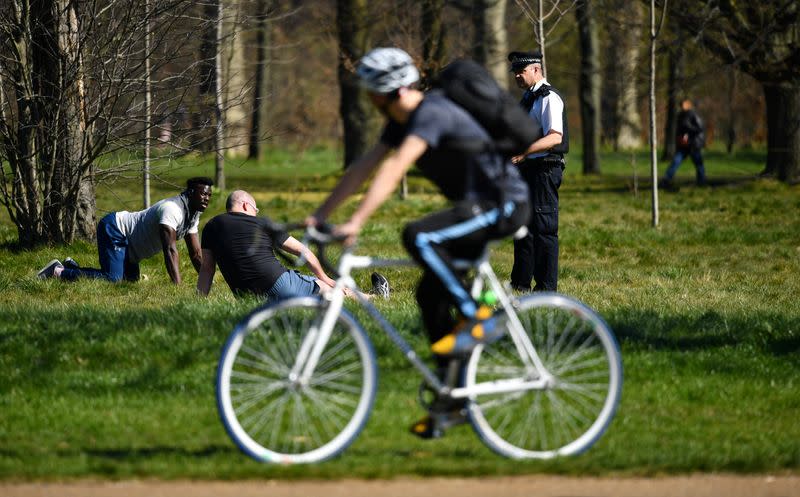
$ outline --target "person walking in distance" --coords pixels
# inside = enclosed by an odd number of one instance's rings
[[[674,188],[673,178],[683,160],[687,155],[691,157],[696,169],[696,182],[699,187],[707,184],[703,159],[701,151],[705,144],[705,130],[703,121],[694,109],[691,100],[683,99],[681,103],[681,109],[677,117],[676,152],[662,182],[663,187],[670,189]]]
[[[524,153],[512,158],[529,188],[531,214],[528,224],[528,234],[514,242],[514,260],[511,276],[511,285],[514,290],[522,292],[531,292],[531,284],[535,281],[534,291],[557,291],[559,242],[558,233],[559,189],[565,164],[564,156],[568,151],[569,143],[565,104],[558,91],[549,84],[542,72],[542,55],[539,51],[527,52],[514,51],[508,55],[517,86],[525,90],[521,104],[541,131],[539,136]]]

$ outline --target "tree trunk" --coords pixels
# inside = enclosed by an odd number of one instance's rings
[[[652,218],[652,226],[656,228],[659,224],[658,170],[657,157],[656,109],[656,42],[658,34],[656,27],[656,9],[655,0],[650,0],[650,29],[649,74],[649,142],[650,146],[651,178]]]
[[[581,60],[579,87],[583,145],[583,174],[600,174],[599,150],[600,142],[601,77],[599,68],[598,29],[592,0],[582,0],[576,6],[576,15],[578,23]]]
[[[736,140],[736,132],[737,118],[738,114],[735,108],[734,103],[738,88],[738,70],[733,66],[729,66],[728,71],[728,97],[727,101],[728,119],[726,127],[726,150],[729,155],[733,153]]]
[[[91,173],[86,151],[91,146],[86,127],[84,79],[80,47],[79,25],[74,3],[67,0],[43,0],[31,3],[22,1],[11,4],[4,28],[13,34],[14,51],[2,60],[3,72],[9,75],[13,88],[15,117],[3,111],[2,138],[2,159],[7,162],[12,177],[7,181],[3,170],[2,200],[17,228],[20,245],[28,247],[43,243],[70,243],[76,235],[90,239],[94,238],[94,184],[86,178]],[[10,182],[10,191],[5,189]]]
[[[622,43],[620,52],[621,70],[619,76],[621,84],[620,97],[618,101],[619,131],[616,139],[618,148],[623,149],[637,148],[641,146],[641,133],[642,129],[641,118],[638,107],[638,94],[637,87],[639,60],[639,49],[641,45],[642,27],[642,10],[639,2],[631,2],[625,9],[625,30],[621,39]]]
[[[544,9],[543,0],[537,0],[537,41],[542,58],[541,64],[542,74],[545,79],[547,76],[546,51],[546,45],[544,23]]]
[[[223,33],[222,42],[225,49],[225,56],[223,62],[223,94],[224,98],[223,107],[225,114],[224,122],[225,126],[225,154],[231,157],[239,157],[246,156],[248,152],[250,130],[249,115],[247,102],[249,90],[248,72],[245,63],[245,48],[244,33],[242,29],[243,19],[243,0],[229,0],[227,12],[230,14],[223,21]]]
[[[677,42],[670,52],[669,57],[669,65],[667,87],[667,93],[666,112],[664,134],[664,146],[662,150],[662,160],[669,160],[674,156],[676,149],[677,117],[677,109],[679,105],[678,98],[682,86],[683,76],[684,54],[682,37],[679,33]]]
[[[788,84],[781,84],[763,83],[766,106],[768,135],[768,146],[766,166],[761,175],[776,176],[779,180],[794,184],[800,182],[800,118],[800,86]]]
[[[96,198],[92,162],[83,163],[90,147],[85,104],[85,90],[82,57],[80,51],[80,41],[78,20],[74,2],[70,0],[59,0],[60,11],[65,17],[60,24],[60,51],[62,58],[62,81],[65,85],[61,115],[65,139],[62,146],[61,158],[68,176],[66,183],[70,187],[66,196],[67,205],[65,205],[66,217],[63,231],[66,236],[64,241],[69,242],[77,235],[81,239],[94,240],[96,235]]]
[[[431,81],[443,66],[445,62],[446,45],[445,40],[445,30],[442,15],[444,0],[425,0],[421,2],[422,12],[422,23],[421,30],[424,36],[423,45],[423,59],[421,65],[421,74],[420,83],[423,88],[427,88]]]
[[[143,194],[143,208],[146,209],[151,206],[150,187],[151,155],[151,137],[153,120],[152,117],[152,84],[151,61],[151,33],[148,22],[147,32],[145,34],[144,69],[145,93],[144,144],[144,152],[142,178]],[[144,8],[146,20],[150,18],[151,0],[145,0]]]
[[[344,168],[367,151],[367,128],[368,116],[366,103],[362,97],[362,92],[354,73],[355,66],[364,52],[368,40],[367,19],[367,0],[337,0],[337,22],[339,42],[339,50],[338,79],[340,86],[340,114],[343,122],[344,140]]]
[[[508,88],[509,75],[507,59],[508,47],[508,39],[505,24],[507,5],[507,0],[476,0],[474,8],[473,22],[475,30],[474,58],[487,68],[494,78],[503,88]]]
[[[271,37],[270,26],[268,21],[269,5],[268,0],[256,0],[256,57],[254,83],[254,95],[251,110],[251,122],[248,158],[257,160],[260,156],[262,135],[266,122],[266,104],[268,92],[268,80],[269,62],[267,58],[267,48]]]
[[[222,59],[223,55],[222,50],[223,24],[223,0],[216,0],[215,19],[214,25],[215,29],[214,58],[214,98],[215,130],[214,141],[215,163],[215,184],[219,190],[225,190],[224,154],[225,146],[225,113],[223,108],[224,102],[222,83]]]

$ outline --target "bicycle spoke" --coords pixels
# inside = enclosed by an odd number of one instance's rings
[[[374,393],[374,366],[369,343],[362,331],[349,320],[338,318],[307,383],[289,378],[302,347],[310,344],[309,329],[321,322],[325,307],[318,301],[307,300],[298,304],[290,301],[264,308],[262,316],[247,317],[243,322],[252,327],[242,331],[238,342],[231,339],[224,352],[222,364],[227,364],[227,369],[222,369],[218,378],[221,414],[226,421],[226,427],[234,440],[250,454],[262,458],[268,453],[284,462],[306,462],[325,459],[350,443],[361,429],[368,413]]]
[[[489,446],[504,455],[515,457],[533,457],[546,458],[579,452],[595,441],[610,421],[614,411],[608,407],[618,402],[621,378],[612,374],[612,366],[619,363],[618,349],[607,326],[584,306],[563,296],[543,294],[523,297],[516,301],[514,309],[523,329],[509,332],[523,332],[526,336],[516,336],[516,340],[529,340],[545,371],[538,372],[526,367],[510,337],[485,347],[473,355],[468,365],[467,388],[476,384],[517,379],[528,381],[541,377],[537,373],[547,373],[541,389],[516,392],[510,395],[481,394],[475,399],[471,420]]]

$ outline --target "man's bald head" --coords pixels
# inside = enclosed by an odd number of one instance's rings
[[[236,190],[229,195],[226,204],[226,210],[229,212],[239,212],[251,215],[256,215],[257,211],[255,199],[247,192],[243,190]]]

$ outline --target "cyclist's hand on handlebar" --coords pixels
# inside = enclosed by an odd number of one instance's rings
[[[353,245],[355,242],[360,231],[361,227],[356,223],[351,220],[343,224],[336,226],[333,231],[333,234],[338,237],[344,237],[345,239],[344,245],[348,246]]]

